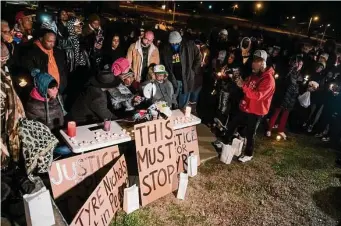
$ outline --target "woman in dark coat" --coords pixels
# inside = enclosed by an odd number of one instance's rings
[[[282,113],[281,115],[280,122],[278,127],[278,131],[279,135],[286,139],[285,129],[288,117],[290,112],[295,105],[297,98],[299,94],[299,86],[298,82],[301,77],[301,69],[303,65],[303,59],[300,57],[296,57],[287,76],[285,77],[283,85],[282,84],[283,89],[279,91],[281,97],[277,99],[279,100],[272,116],[270,119],[269,124],[268,130],[266,136],[270,137],[272,128],[273,128],[280,113]]]

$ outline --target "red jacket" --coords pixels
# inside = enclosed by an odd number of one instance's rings
[[[275,89],[274,72],[273,68],[269,68],[267,71],[263,72],[261,76],[256,75],[252,75],[247,78],[242,88],[245,95],[243,99],[240,103],[240,109],[244,112],[262,116],[266,115],[269,111],[272,99]]]

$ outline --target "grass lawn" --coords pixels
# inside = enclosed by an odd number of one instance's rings
[[[336,152],[322,146],[318,139],[301,135],[293,135],[289,141],[274,141],[258,135],[255,157],[251,162],[242,164],[235,161],[230,165],[225,165],[215,158],[201,165],[197,176],[189,179],[189,183],[185,201],[179,201],[174,195],[170,194],[127,216],[121,211],[116,220],[110,226],[169,225],[250,225],[254,226],[263,225],[341,225],[341,170],[334,166]]]

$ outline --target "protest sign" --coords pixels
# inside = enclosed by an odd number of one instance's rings
[[[198,165],[200,165],[199,149],[198,144],[198,140],[196,128],[195,126],[190,126],[192,127],[188,127],[174,131],[174,145],[177,155],[176,164],[177,162],[177,172],[179,173],[183,172],[188,169],[187,168],[188,161],[187,160],[190,154],[193,153],[193,154],[198,156]]]
[[[124,156],[122,155],[101,181],[90,196],[82,207],[78,212],[76,216],[73,220],[70,226],[105,226],[109,225],[112,219],[117,211],[121,206],[123,199],[123,188],[127,181],[127,175],[128,177],[126,162]]]
[[[173,125],[171,120],[154,120],[154,121],[143,123],[134,126],[138,168],[139,172],[140,187],[142,206],[144,206],[153,201],[173,191],[173,181],[177,179],[176,166],[176,154],[174,151]]]
[[[59,197],[66,192],[78,184],[86,178],[119,156],[119,151],[117,146],[110,147],[80,155],[53,162],[49,174],[53,195],[55,199]]]

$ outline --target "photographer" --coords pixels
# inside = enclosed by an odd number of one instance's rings
[[[257,50],[254,54],[252,65],[252,75],[248,77],[245,81],[239,76],[235,81],[238,87],[242,88],[244,96],[240,103],[240,112],[232,120],[228,125],[228,131],[225,137],[225,143],[230,142],[233,135],[238,126],[242,125],[245,121],[247,127],[246,132],[247,143],[244,156],[239,157],[239,161],[244,162],[250,161],[253,157],[254,142],[256,131],[262,117],[268,113],[273,95],[275,90],[274,72],[273,68],[266,66],[267,54],[264,50]]]

